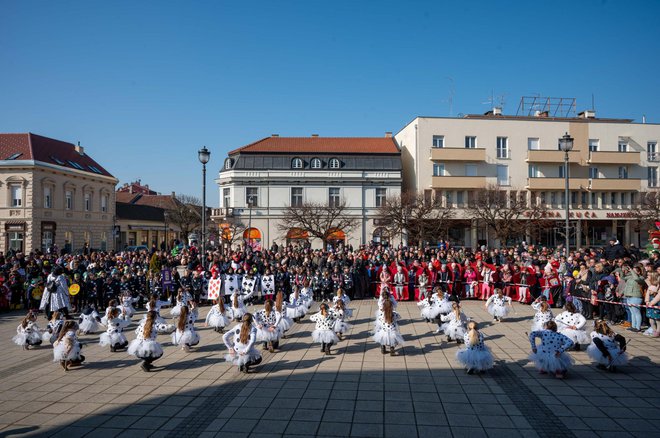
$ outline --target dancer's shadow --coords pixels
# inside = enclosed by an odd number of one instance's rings
[[[181,361],[176,362],[163,367],[169,370],[183,369],[184,370],[188,369],[192,369],[204,367],[226,361],[220,356],[216,355],[208,356],[200,357],[196,357],[192,359]]]
[[[274,372],[281,370],[306,369],[311,368],[319,364],[325,360],[334,360],[339,357],[332,354],[328,356],[322,356],[318,358],[295,361],[281,360],[271,361],[255,369],[262,371]]]
[[[126,359],[95,362],[83,362],[80,368],[91,369],[118,369],[130,367],[135,365],[139,363],[139,360],[124,358]],[[76,366],[71,369],[77,368]]]
[[[15,429],[5,432],[0,432],[0,438],[2,438],[21,435],[29,433],[39,429],[39,427],[37,426],[26,426],[19,428]]]
[[[506,322],[520,322],[530,320],[534,319],[533,318],[533,316],[529,315],[531,316],[523,316],[512,318],[507,317],[502,321]]]

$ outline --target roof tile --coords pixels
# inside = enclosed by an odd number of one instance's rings
[[[393,137],[287,137],[271,136],[229,152],[229,156],[239,153],[304,153],[327,154],[344,154],[348,153],[365,154],[398,154],[400,151]]]

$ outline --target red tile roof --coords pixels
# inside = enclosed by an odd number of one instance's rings
[[[117,191],[116,194],[116,202],[125,203],[133,203],[134,199],[140,196],[140,194],[134,193],[123,192]]]
[[[147,195],[136,193],[116,192],[116,202],[117,202],[135,205],[143,205],[171,210],[176,208],[176,199],[171,195]]]
[[[20,133],[16,134],[0,134],[0,160],[5,160],[18,154],[14,159],[19,160],[33,160],[90,173],[113,177],[112,175],[86,153],[82,155],[77,152],[73,144],[30,133]],[[77,167],[71,163],[77,164],[80,168]]]
[[[343,154],[347,153],[368,154],[395,154],[400,152],[393,137],[287,137],[271,136],[229,152],[229,155],[240,153],[303,153],[326,154]]]

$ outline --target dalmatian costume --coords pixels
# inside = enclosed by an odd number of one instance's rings
[[[456,359],[469,371],[467,372],[476,371],[481,372],[493,368],[493,356],[491,350],[484,344],[484,335],[480,332],[478,332],[478,340],[476,344],[471,343],[469,333],[465,333],[463,339],[465,344],[465,348],[461,349],[456,352]]]
[[[220,305],[216,304],[210,308],[205,321],[206,325],[210,326],[217,330],[221,330],[228,326],[230,322],[229,318],[225,314],[220,311]]]
[[[536,353],[532,353],[528,358],[535,364],[536,368],[543,372],[554,373],[562,373],[567,371],[572,365],[574,361],[565,351],[573,347],[573,341],[562,334],[549,330],[543,330],[530,333],[529,338],[532,349],[536,349]],[[537,338],[541,339],[541,344],[537,346],[536,341]],[[559,356],[555,355],[559,352]]]
[[[468,319],[464,313],[460,312],[458,319],[453,311],[448,314],[440,316],[442,322],[447,322],[441,326],[447,336],[448,341],[455,340],[459,343],[462,343],[464,336],[466,332],[466,326]]]
[[[128,342],[125,336],[121,331],[130,324],[130,320],[121,315],[119,317],[107,321],[106,328],[107,326],[106,332],[101,334],[99,341],[99,345],[104,346],[110,346],[113,352],[118,348],[123,348],[127,346]]]
[[[334,332],[339,335],[343,335],[349,331],[351,327],[348,323],[345,322],[345,311],[336,307],[331,307],[330,311],[335,320],[333,327]]]
[[[393,312],[392,317],[392,322],[390,323],[386,322],[385,315],[381,312],[378,318],[377,326],[380,328],[373,334],[373,340],[383,347],[390,347],[392,348],[403,344],[404,340],[399,330],[397,322],[401,319],[400,315],[396,312]]]
[[[339,299],[343,300],[345,312],[344,310],[344,317],[349,318],[353,316],[353,309],[349,309],[348,307],[351,301],[349,297],[345,294],[344,294],[340,297],[336,295],[333,298],[333,304],[336,304]]]
[[[313,342],[325,344],[333,344],[338,342],[339,340],[334,331],[333,331],[335,319],[330,312],[324,316],[319,310],[319,312],[311,316],[310,320],[316,323],[315,329],[312,333]]]
[[[540,309],[541,302],[536,302],[531,305],[532,308],[536,310],[532,324],[531,331],[539,331],[543,330],[546,323],[553,320],[554,316],[552,311],[549,307],[546,312],[542,312]]]
[[[281,318],[281,314],[273,309],[268,315],[265,309],[263,309],[254,314],[257,327],[257,342],[278,342],[280,335],[280,331],[278,327]]]
[[[586,325],[586,319],[581,313],[572,313],[565,311],[554,317],[558,327],[558,332],[569,338],[575,344],[585,344],[591,342],[583,327]],[[575,327],[575,329],[570,329],[571,325]]]
[[[56,341],[53,345],[53,350],[54,362],[70,361],[75,362],[80,362],[84,361],[84,356],[81,355],[82,346],[78,340],[75,330],[68,330],[60,341]]]
[[[290,318],[295,320],[295,319],[303,317],[307,313],[307,308],[305,304],[304,298],[299,295],[296,299],[295,294],[291,294],[289,298],[289,302],[286,307],[286,315]]]
[[[228,310],[228,315],[232,318],[230,319],[239,320],[247,313],[247,309],[244,301],[252,297],[253,291],[245,295],[240,293],[237,289],[230,297],[230,306]],[[234,308],[234,300],[235,296],[238,306]]]
[[[32,321],[28,321],[25,328],[20,323],[16,330],[17,334],[12,338],[13,342],[17,345],[25,347],[28,346],[36,346],[42,344],[42,335],[41,331],[36,323]]]
[[[171,304],[171,300],[169,299],[166,301],[157,300],[153,309],[150,302],[147,302],[146,307],[147,312],[151,311],[155,311],[157,313],[156,324],[157,322],[158,333],[172,333],[174,330],[174,325],[168,324],[165,320],[160,314],[160,310],[162,306]],[[146,320],[146,315],[145,313],[142,320]]]
[[[439,312],[439,308],[435,305],[430,296],[427,298],[423,299],[416,304],[420,309],[420,313],[423,318],[428,322],[436,318]]]
[[[85,334],[90,334],[98,332],[101,328],[101,320],[100,316],[96,310],[92,308],[88,311],[84,311],[79,318],[79,329],[80,333]]]
[[[242,343],[240,340],[241,325],[240,323],[223,335],[223,341],[230,352],[225,355],[225,360],[230,363],[239,367],[240,370],[245,371],[245,366],[257,364],[261,362],[261,354],[254,346],[256,341],[257,329],[253,326],[251,327],[247,343]]]
[[[119,307],[124,313],[128,319],[132,318],[135,312],[132,304],[138,301],[138,298],[133,298],[129,295],[125,295],[121,297],[121,303]]]
[[[182,306],[187,306],[190,301],[193,301],[193,297],[189,292],[184,290],[177,296],[176,300],[176,304],[170,311],[170,316],[173,318],[178,318],[180,314]]]
[[[449,314],[452,310],[452,301],[450,300],[451,296],[450,292],[441,293],[436,293],[432,295],[432,300],[434,304],[438,309],[438,314]]]
[[[499,321],[503,317],[507,317],[511,309],[510,305],[512,300],[509,296],[505,296],[491,295],[486,302],[486,304],[488,313],[492,315],[495,319]]]
[[[172,334],[172,344],[182,346],[180,347],[187,348],[199,344],[200,340],[200,336],[196,331],[194,325],[198,315],[198,310],[195,308],[188,313],[183,332],[177,328]]]
[[[44,331],[42,335],[42,342],[47,343],[53,344],[59,335],[60,331],[62,328],[64,323],[63,319],[53,320],[49,321],[47,328]]]
[[[146,322],[146,319],[143,319],[135,331],[136,335],[136,339],[132,340],[129,345],[127,352],[131,355],[150,362],[162,357],[163,353],[162,347],[156,340],[158,333],[162,330],[162,326],[159,331],[158,323],[154,322],[149,338],[145,338],[144,334]]]
[[[591,337],[591,343],[587,348],[587,353],[589,357],[599,365],[604,366],[622,366],[628,364],[628,356],[625,350],[625,340],[622,336],[613,334],[609,336],[592,331],[590,335]],[[609,358],[605,355],[605,351],[609,354]]]

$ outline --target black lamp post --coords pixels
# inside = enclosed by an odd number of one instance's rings
[[[569,207],[570,203],[569,194],[569,152],[573,149],[574,139],[566,132],[565,135],[559,139],[559,149],[565,153],[565,164],[564,168],[565,186],[565,253],[567,260],[569,256],[569,233],[570,229],[569,224]]]
[[[210,159],[210,152],[205,146],[198,151],[198,160],[202,163],[203,167],[202,171],[203,175],[202,182],[202,219],[201,242],[201,256],[202,270],[205,270],[206,266],[205,257],[206,259],[206,236],[205,238],[206,230],[206,165]]]

